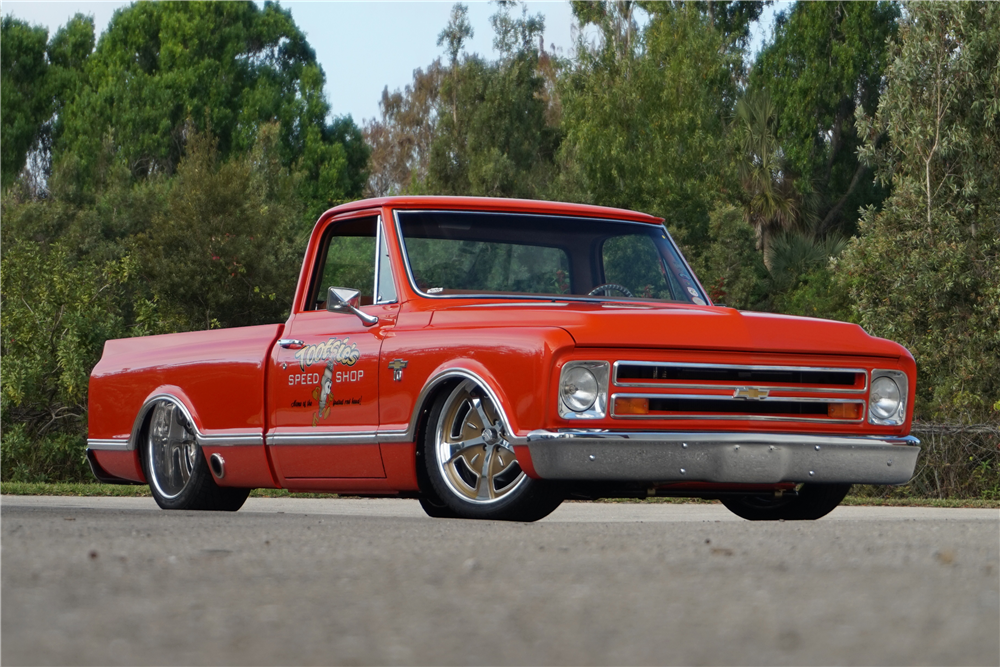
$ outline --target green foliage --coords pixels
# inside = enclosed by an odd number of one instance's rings
[[[580,40],[575,65],[566,75],[561,93],[565,133],[560,162],[574,164],[572,173],[578,181],[565,187],[571,196],[576,192],[586,193],[582,198],[599,204],[650,211],[664,216],[677,238],[689,248],[699,248],[706,238],[709,212],[727,173],[722,121],[728,114],[737,87],[731,71],[742,55],[727,48],[724,36],[712,28],[709,19],[693,5],[652,5],[648,25],[639,31],[629,3],[594,6],[574,5],[581,21],[596,23],[604,39],[594,48]]]
[[[47,31],[40,27],[32,27],[10,16],[3,17],[0,62],[0,105],[3,109],[0,131],[2,135],[2,158],[0,162],[0,186],[7,190],[25,166],[30,150],[48,153],[63,105],[79,88],[83,67],[94,46],[94,26],[91,18],[77,14],[48,41]],[[45,165],[39,165],[31,175],[32,182],[25,184],[29,190],[38,190],[47,174]]]
[[[754,231],[745,223],[740,209],[732,205],[721,205],[710,212],[709,239],[706,250],[699,256],[692,259],[693,267],[713,302],[744,310],[766,310],[769,305],[768,288],[768,273],[760,253],[756,251]]]
[[[58,481],[88,482],[93,479],[85,456],[86,442],[84,435],[62,431],[50,431],[41,435],[31,434],[25,424],[8,424],[4,428],[3,437],[0,443],[0,479],[4,482],[39,483]]]
[[[873,114],[878,102],[888,57],[888,41],[895,33],[899,9],[894,2],[799,2],[777,21],[773,42],[762,51],[754,64],[750,79],[750,91],[767,90],[776,107],[777,137],[799,191],[813,195],[807,200],[817,233],[824,234],[837,228],[848,234],[853,233],[859,207],[880,203],[887,193],[871,180],[864,164],[857,160],[857,151],[861,142],[853,122],[856,107]]]
[[[71,160],[80,163],[77,173],[85,190],[96,187],[90,178],[109,135],[115,151],[135,178],[172,174],[180,162],[191,130],[213,133],[222,159],[249,152],[264,125],[277,123],[281,130],[275,148],[283,166],[302,172],[301,193],[311,223],[322,209],[360,195],[365,180],[364,167],[369,153],[350,118],[326,122],[330,109],[322,89],[326,80],[313,51],[287,11],[275,4],[191,2],[187,3],[137,3],[117,11],[85,67],[86,85],[64,106],[61,135],[55,145],[54,161]]]
[[[103,262],[78,257],[76,246],[68,236],[53,243],[36,241],[27,230],[43,231],[55,219],[67,212],[35,203],[17,206],[4,205],[3,250],[0,268],[3,319],[0,323],[0,353],[3,359],[3,372],[0,378],[0,418],[3,422],[3,478],[31,482],[80,477],[83,464],[81,441],[86,428],[86,403],[89,374],[101,355],[105,340],[158,331],[147,324],[155,319],[156,305],[140,296],[144,292],[134,256],[126,253],[119,259]]]
[[[767,92],[750,92],[737,102],[733,136],[737,154],[737,171],[742,187],[741,196],[745,221],[756,231],[757,249],[764,253],[765,264],[770,264],[770,240],[777,233],[791,229],[800,223],[801,208],[788,172],[783,152],[776,135],[777,109]]]
[[[24,166],[27,154],[39,135],[42,125],[51,115],[51,101],[46,95],[45,85],[38,85],[45,80],[48,68],[46,57],[47,30],[40,27],[32,27],[7,15],[2,18],[2,36],[0,40],[2,71],[0,79],[0,103],[4,111],[2,115],[2,161],[0,167],[3,188],[9,186]]]
[[[1000,114],[1000,7],[990,3],[909,4],[888,71],[888,84],[875,117],[860,116],[858,130],[869,139],[862,156],[879,166],[879,178],[892,184],[893,192],[881,211],[866,208],[860,224],[862,234],[844,255],[843,267],[860,323],[873,333],[897,340],[913,351],[920,373],[918,410],[927,416],[972,421],[999,418],[991,408],[1000,396],[1000,146],[998,128]],[[880,144],[874,137],[886,132],[890,142]]]
[[[500,3],[497,13],[491,18],[496,34],[495,43],[501,54],[500,61],[489,63],[478,57],[467,57],[459,62],[456,48],[461,45],[462,25],[449,25],[438,43],[447,43],[452,60],[450,71],[442,80],[435,133],[428,166],[428,187],[435,193],[531,198],[540,196],[554,169],[554,155],[560,139],[558,131],[547,124],[544,91],[545,82],[539,71],[539,52],[533,41],[545,28],[540,15],[512,18],[509,4]],[[453,23],[463,15],[453,13]]]
[[[278,153],[278,126],[262,126],[260,138],[249,154],[220,164],[215,142],[210,136],[193,134],[188,143],[188,151],[178,168],[162,210],[153,215],[148,228],[137,237],[144,273],[162,304],[181,316],[189,329],[236,326],[282,321],[287,317],[305,244],[294,241],[295,226],[301,214],[295,192],[296,180],[281,165]]]

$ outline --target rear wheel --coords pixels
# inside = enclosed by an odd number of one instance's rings
[[[159,401],[153,409],[148,429],[143,455],[143,462],[153,497],[162,509],[172,509],[236,511],[242,506],[249,494],[249,489],[219,487],[213,478],[201,448],[197,443],[192,427],[183,411],[172,401]]]
[[[528,478],[519,466],[498,409],[486,392],[473,381],[466,380],[438,399],[430,413],[425,433],[424,450],[428,477],[441,504],[456,516],[467,518],[524,521],[535,521],[551,513],[562,501],[561,489],[554,484]],[[449,514],[433,514],[422,501],[423,508],[432,516],[449,516]],[[444,509],[432,506],[433,511]]]
[[[735,514],[745,519],[754,521],[797,520],[814,520],[825,516],[838,506],[851,489],[851,484],[804,484],[797,494],[780,497],[746,496],[732,496],[719,498],[723,505]]]

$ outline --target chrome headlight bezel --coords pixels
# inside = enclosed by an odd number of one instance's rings
[[[560,374],[559,383],[557,389],[558,411],[561,418],[567,419],[598,419],[603,418],[607,415],[608,395],[608,385],[610,374],[610,363],[605,361],[570,361],[563,365]],[[585,410],[575,410],[568,405],[563,398],[562,387],[567,380],[567,376],[572,370],[580,368],[584,369],[593,375],[597,383],[597,394],[592,404]]]
[[[894,426],[902,425],[906,420],[906,415],[908,392],[908,378],[904,372],[896,370],[876,369],[871,372],[867,404],[868,422],[873,425]],[[886,378],[895,383],[899,393],[899,402],[887,417],[880,417],[873,408],[872,402],[876,395],[876,382],[882,378]]]

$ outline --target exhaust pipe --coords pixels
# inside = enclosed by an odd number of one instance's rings
[[[218,479],[223,479],[225,475],[225,463],[223,458],[219,453],[215,453],[210,456],[209,462],[210,468],[214,476]]]

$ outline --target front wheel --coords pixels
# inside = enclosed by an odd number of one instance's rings
[[[213,478],[201,449],[185,414],[176,404],[170,401],[161,401],[153,408],[143,454],[143,463],[154,499],[162,509],[172,509],[235,511],[241,507],[249,495],[249,489],[219,487]]]
[[[755,521],[800,520],[813,520],[821,518],[835,509],[851,490],[852,484],[804,484],[796,495],[780,497],[745,496],[731,496],[719,498],[723,505],[735,514],[745,519]]]
[[[518,464],[498,408],[483,389],[471,380],[465,380],[436,401],[430,413],[424,437],[425,460],[428,476],[436,494],[445,507],[456,516],[464,518],[522,521],[535,521],[551,513],[563,501],[558,485],[527,477]]]

